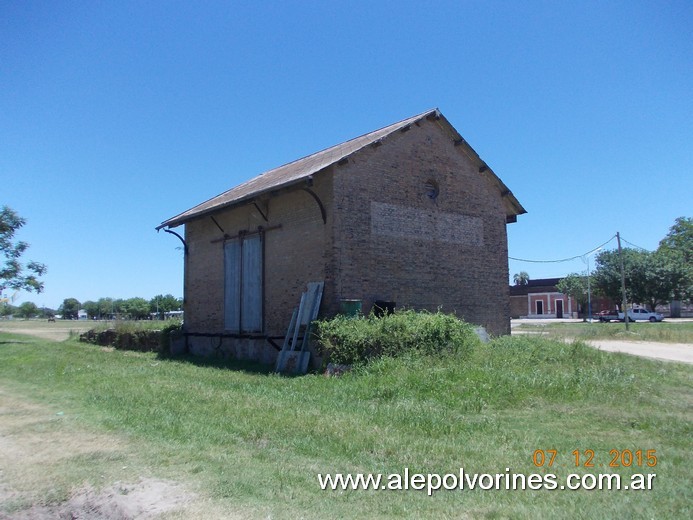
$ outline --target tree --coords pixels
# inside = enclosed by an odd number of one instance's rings
[[[666,237],[660,241],[659,247],[679,251],[682,255],[684,260],[689,263],[693,262],[693,218],[684,217],[680,217],[675,220],[674,224],[670,229]]]
[[[58,311],[63,315],[63,319],[76,319],[78,316],[78,312],[80,308],[80,303],[77,299],[73,298],[66,298],[63,302]]]
[[[127,312],[126,300],[118,298],[112,301],[112,305],[114,317],[121,318],[125,317],[121,315],[128,313]]]
[[[626,286],[626,296],[628,301],[646,304],[654,310],[657,305],[669,302],[671,297],[672,288],[666,265],[662,261],[662,257],[652,252],[627,248],[623,248],[622,252]],[[620,261],[618,251],[602,251],[596,258],[597,267],[594,273],[594,285],[596,290],[605,297],[617,302],[621,302],[621,282]]]
[[[586,276],[575,273],[572,273],[561,279],[556,288],[562,293],[575,299],[578,304],[583,311],[587,308],[588,300],[588,280]]]
[[[632,301],[648,305],[653,310],[660,303],[665,303],[669,301],[670,290],[667,286],[661,272],[660,266],[657,265],[657,259],[652,252],[640,250],[630,250],[629,257],[629,267],[626,271],[626,283],[630,290],[632,297]]]
[[[116,311],[114,307],[114,300],[111,298],[105,297],[107,298],[100,298],[97,303],[98,305],[98,309],[97,316],[100,318],[108,317],[106,318],[113,318]]]
[[[19,309],[16,307],[8,303],[3,303],[1,304],[0,305],[0,316],[5,317],[14,315],[19,313]]]
[[[522,286],[528,285],[530,278],[529,274],[524,271],[520,271],[522,272],[517,273],[513,276],[513,280],[515,285]]]
[[[87,301],[82,303],[81,307],[85,310],[90,318],[95,318],[99,316],[99,307],[98,302],[91,301]]]
[[[132,319],[143,319],[149,317],[149,302],[143,298],[136,297],[125,300],[122,304],[122,311],[126,314]]]
[[[38,307],[32,302],[24,302],[19,305],[19,315],[26,319],[28,319],[36,316],[38,312]]]
[[[182,299],[177,298],[170,294],[158,295],[151,299],[149,303],[150,307],[150,312],[154,313],[158,313],[161,318],[165,312],[180,310],[182,306]]]
[[[669,231],[667,235],[660,243],[656,253],[661,270],[661,275],[670,285],[672,300],[686,301],[693,298],[693,218],[679,217]]]
[[[44,284],[37,278],[46,273],[46,265],[32,261],[22,265],[20,259],[29,246],[26,242],[20,241],[14,242],[15,233],[27,222],[6,205],[0,211],[0,254],[4,257],[4,261],[0,268],[0,293],[7,288],[18,290],[34,291],[40,293],[43,289]]]
[[[42,318],[51,318],[55,316],[56,312],[56,311],[48,307],[41,307],[39,310],[39,316]]]

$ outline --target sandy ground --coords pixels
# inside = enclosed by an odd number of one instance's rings
[[[0,511],[0,520],[45,520],[62,519],[109,520],[152,519],[169,512],[185,501],[180,494],[178,485],[166,481],[151,479],[140,479],[137,483],[127,484],[118,482],[99,491],[88,485],[74,491],[68,500],[61,503],[50,505],[34,505],[7,515]]]
[[[194,505],[196,496],[185,489],[182,484],[149,476],[134,477],[131,481],[112,480],[97,469],[98,488],[85,482],[78,476],[93,473],[95,463],[121,467],[128,464],[129,445],[121,439],[107,435],[84,431],[76,427],[61,413],[30,402],[20,396],[8,392],[0,387],[0,520],[99,519],[146,519],[181,514],[180,518],[190,518],[188,507]]]
[[[693,364],[693,344],[671,343],[660,343],[636,341],[593,340],[588,341],[588,343],[601,350],[612,352],[620,352],[643,357]]]
[[[0,386],[0,520],[86,519],[91,520],[169,519],[248,518],[247,512],[226,505],[190,490],[198,483],[160,478],[139,457],[137,448],[128,439],[108,434],[85,430],[78,417],[72,417],[70,411],[61,409],[63,405],[48,398],[45,403],[38,404],[4,386]],[[94,326],[95,322],[0,320],[0,331],[62,341],[70,337],[71,332],[79,333]]]

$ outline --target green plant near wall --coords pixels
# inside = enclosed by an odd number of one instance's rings
[[[374,315],[355,317],[338,316],[328,320],[316,321],[314,330],[319,352],[325,356],[326,361],[343,364],[363,363],[371,359],[386,356],[396,356],[412,351],[428,354],[447,352],[467,353],[480,341],[471,325],[452,315],[439,312],[433,313],[422,311],[400,310],[379,318]]]
[[[161,344],[160,352],[163,354],[170,354],[170,343],[172,339],[179,337],[182,333],[182,322],[174,319],[175,320],[168,320],[164,326],[161,330],[160,340]]]

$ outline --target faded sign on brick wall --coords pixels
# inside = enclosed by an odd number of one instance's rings
[[[483,220],[479,217],[433,210],[427,210],[378,202],[371,202],[371,234],[393,237],[445,242],[471,246],[483,246]]]

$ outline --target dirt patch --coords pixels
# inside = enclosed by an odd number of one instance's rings
[[[693,345],[680,343],[663,343],[636,341],[594,340],[587,340],[587,343],[601,350],[612,352],[620,352],[643,357],[693,364]]]
[[[14,512],[11,516],[0,514],[0,519],[29,520],[69,519],[112,520],[149,519],[180,508],[190,501],[190,495],[178,484],[162,480],[148,479],[141,479],[137,484],[124,484],[118,482],[99,491],[89,486],[75,491],[66,502],[53,505],[34,505],[23,510]]]
[[[129,453],[127,442],[117,437],[80,429],[68,414],[31,403],[0,388],[0,512],[0,520],[49,519],[146,519],[183,508],[197,498],[178,483],[149,477],[132,477],[132,467],[136,462]]]

